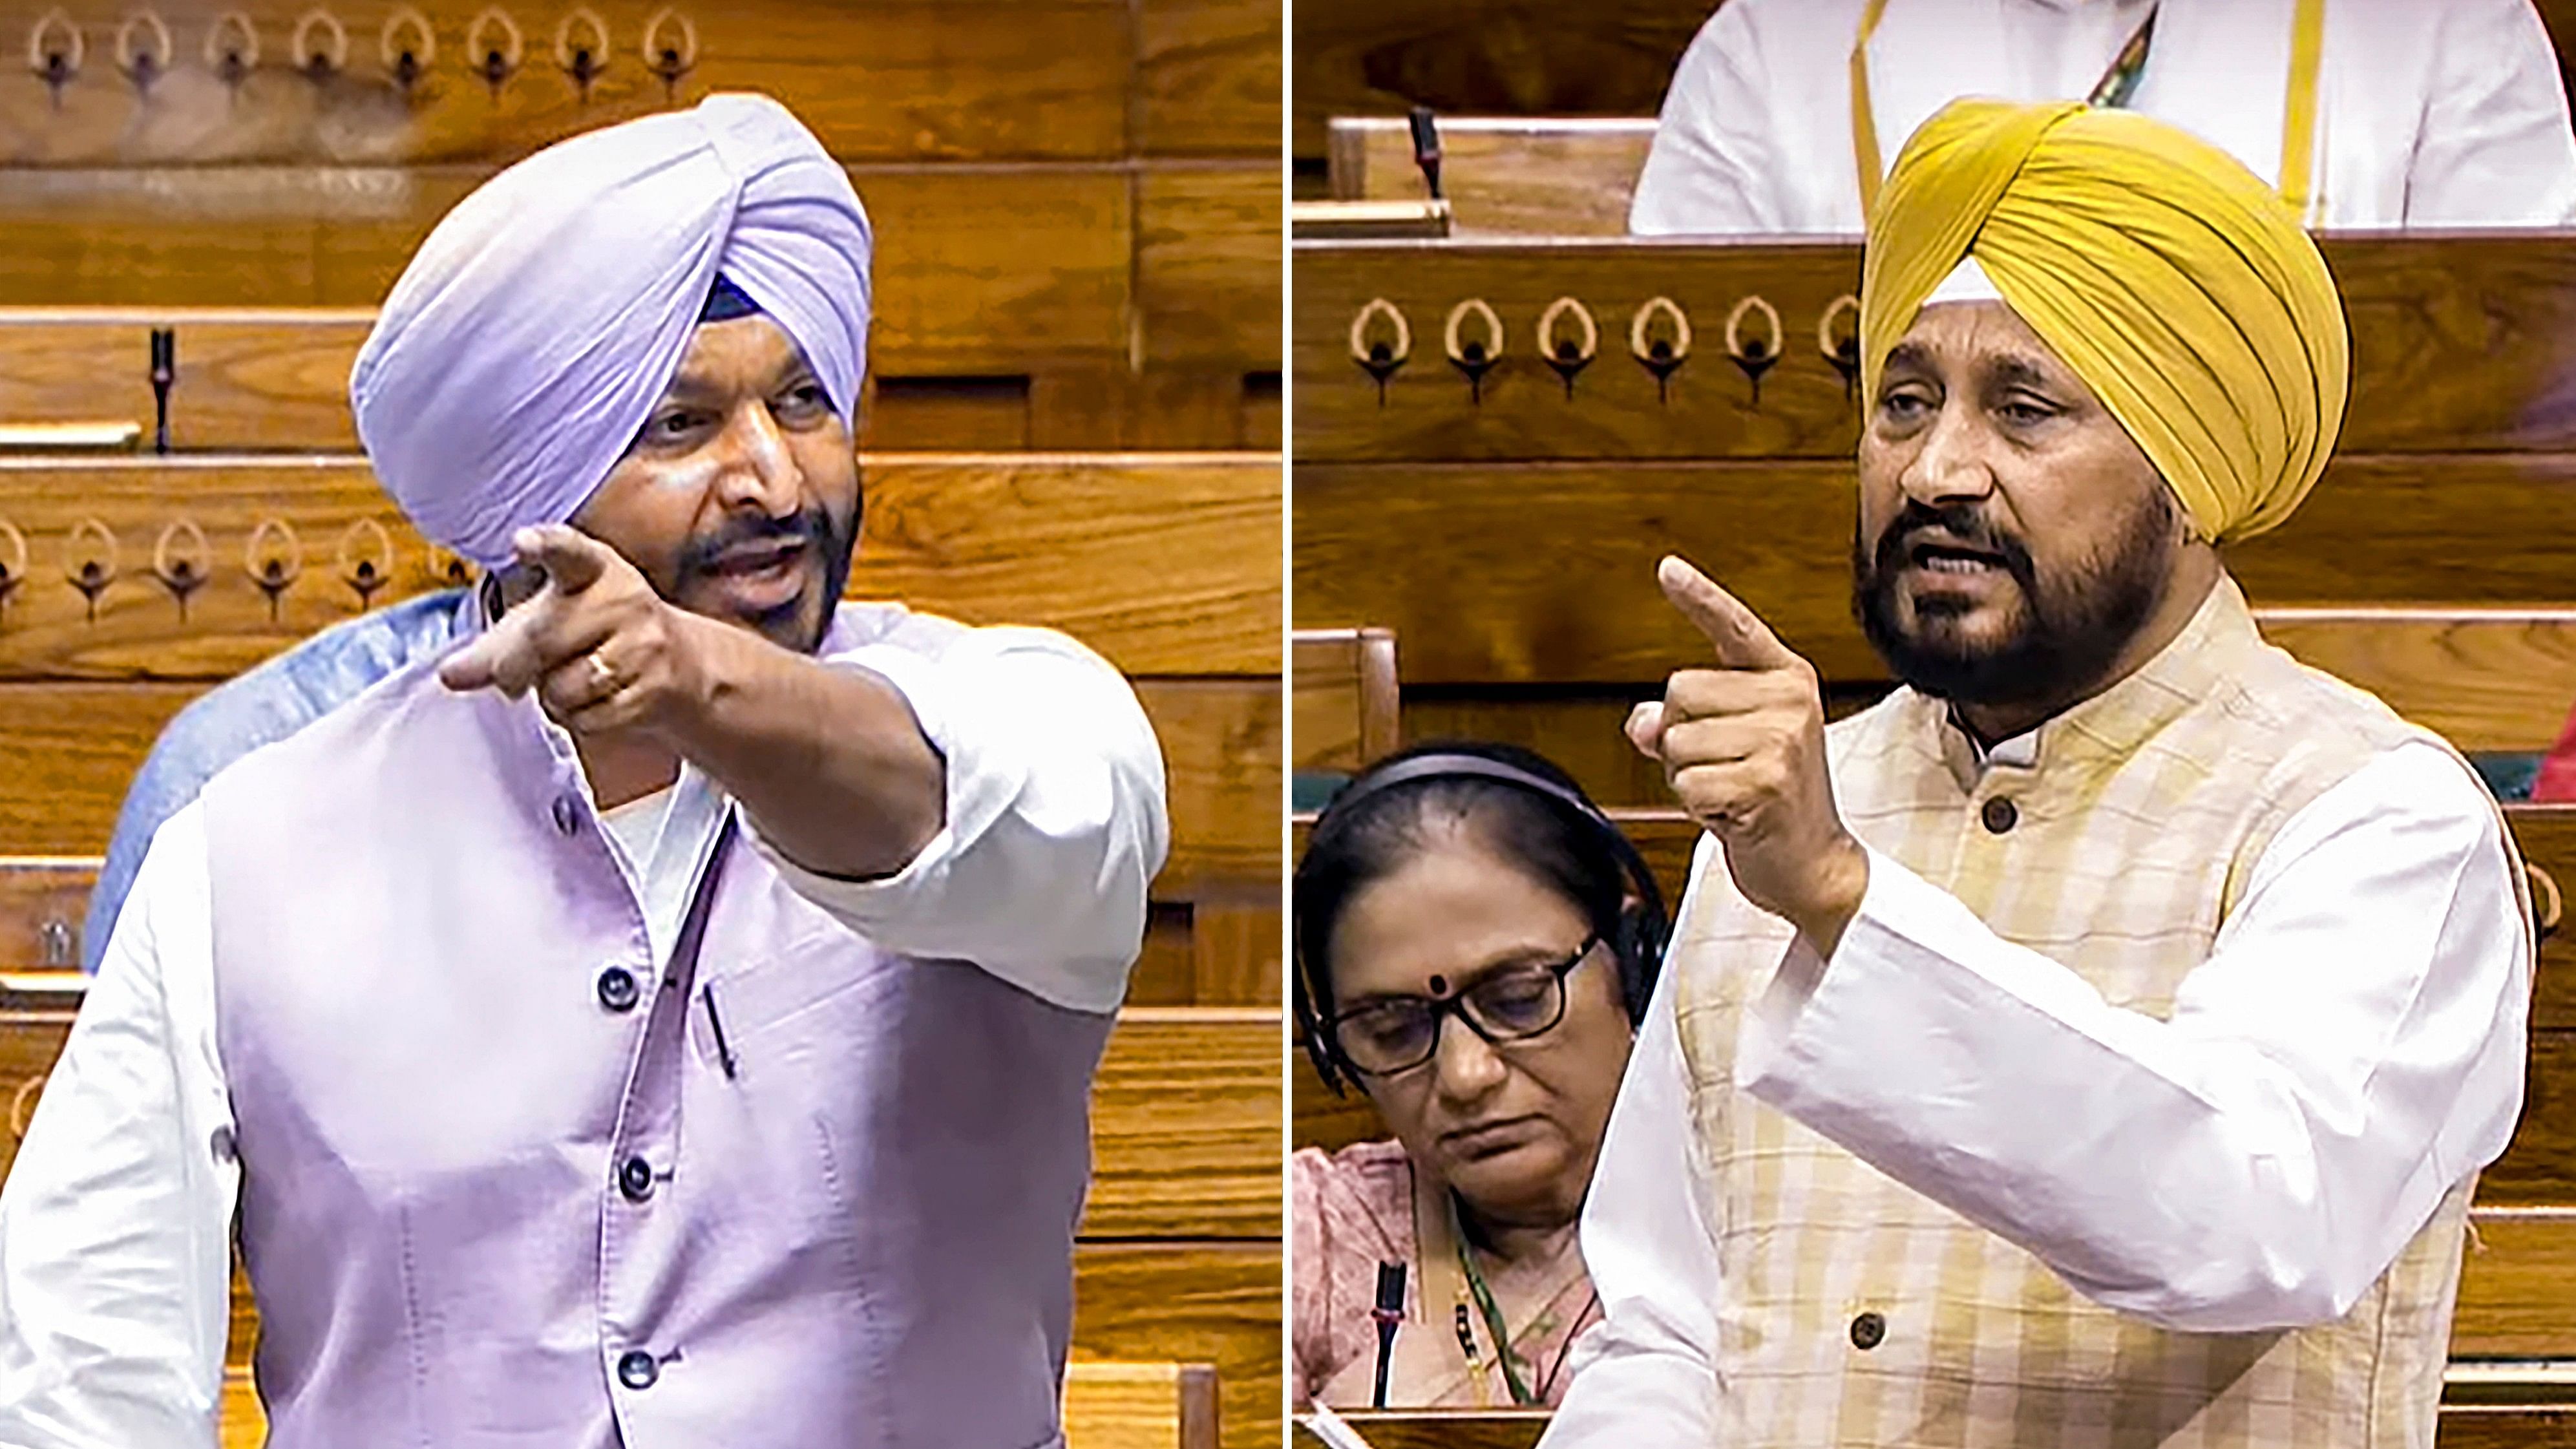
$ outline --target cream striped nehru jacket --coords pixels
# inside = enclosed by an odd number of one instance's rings
[[[1672,955],[1679,1022],[1725,1290],[1716,1355],[1727,1446],[2416,1446],[2430,1448],[2471,1182],[2459,1183],[2375,1287],[2339,1322],[2296,1331],[2204,1335],[2164,1330],[2080,1298],[2035,1257],[1927,1199],[1731,1085],[1739,1015],[1782,957],[1791,928],[1743,902],[1713,851]],[[1831,767],[1847,825],[1868,844],[1957,896],[1999,934],[2071,967],[2118,1006],[2164,1016],[2182,979],[2206,956],[2269,839],[2302,806],[2416,729],[2370,696],[2298,664],[2260,639],[2236,586],[2223,580],[2181,637],[2141,670],[2043,726],[2035,765],[1982,771],[1938,702],[1906,690],[1829,730]],[[2015,802],[2018,823],[2001,835],[1980,827],[1980,809],[1996,795]],[[1864,1310],[1884,1318],[1884,1341],[1858,1351],[1849,1325]]]

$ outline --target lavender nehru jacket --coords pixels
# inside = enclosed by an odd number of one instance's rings
[[[798,896],[738,838],[721,851],[669,980],[657,982],[642,919],[577,778],[526,704],[445,690],[419,662],[281,743],[246,757],[206,786],[219,1047],[235,1110],[244,1180],[238,1234],[262,1319],[257,1367],[277,1449],[396,1445],[441,1449],[689,1449],[1058,1446],[1057,1393],[1069,1330],[1072,1240],[1088,1176],[1087,1091],[1112,1019],[1059,1009],[971,965],[888,955]],[[725,1040],[720,1049],[702,994],[713,991]]]

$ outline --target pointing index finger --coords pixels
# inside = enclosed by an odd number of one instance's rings
[[[1742,669],[1771,669],[1798,662],[1798,658],[1753,611],[1680,556],[1668,555],[1658,564],[1657,580],[1669,602],[1709,641],[1721,665]]]
[[[514,550],[523,562],[543,569],[557,594],[577,593],[598,580],[607,569],[608,546],[565,524],[545,524],[523,529],[513,540]]]

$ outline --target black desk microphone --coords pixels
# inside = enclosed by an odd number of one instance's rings
[[[1438,200],[1443,196],[1440,175],[1442,152],[1433,112],[1430,107],[1417,105],[1410,109],[1409,119],[1415,162],[1425,177],[1431,199]]]
[[[1371,1315],[1377,1325],[1378,1349],[1374,1379],[1373,1408],[1385,1410],[1392,1348],[1397,1330],[1403,1318],[1406,1265],[1401,1262],[1381,1262],[1378,1268],[1375,1306]]]

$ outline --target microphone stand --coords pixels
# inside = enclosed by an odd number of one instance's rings
[[[1397,1330],[1403,1319],[1406,1266],[1403,1262],[1380,1262],[1378,1269],[1375,1306],[1371,1315],[1377,1327],[1378,1344],[1372,1404],[1375,1409],[1385,1410],[1392,1348]]]

